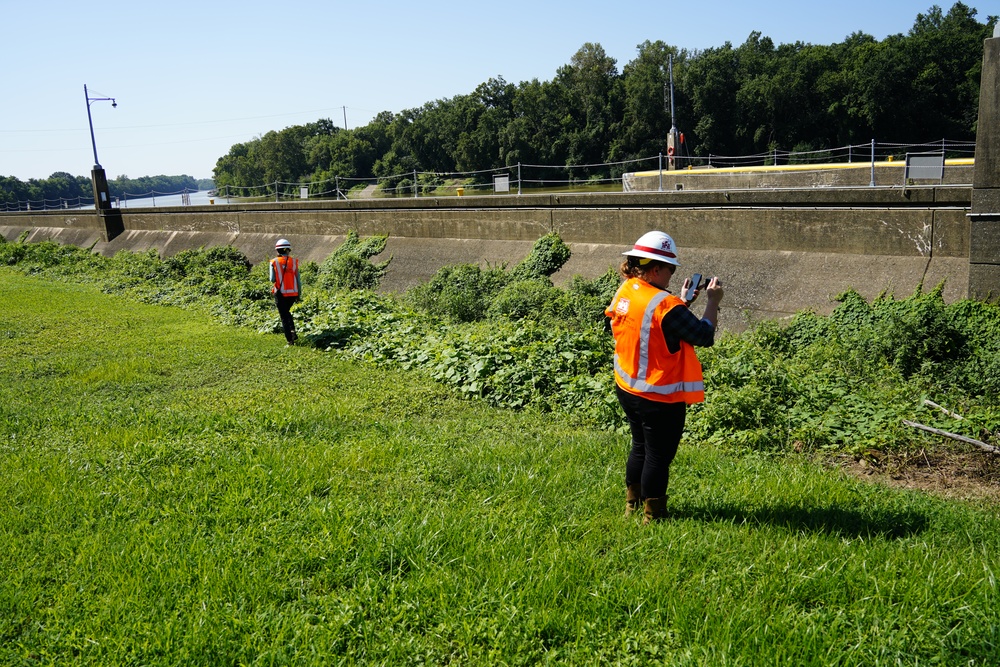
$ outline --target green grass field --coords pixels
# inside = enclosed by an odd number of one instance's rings
[[[687,439],[672,469],[669,522],[648,527],[623,517],[625,437],[572,426],[551,415],[498,410],[464,400],[419,375],[346,362],[314,349],[284,347],[283,338],[211,323],[205,314],[137,303],[86,287],[0,270],[0,644],[0,664],[174,665],[178,664],[765,665],[1000,665],[1000,598],[997,587],[1000,523],[996,508],[870,485],[800,459],[759,455],[735,456]]]

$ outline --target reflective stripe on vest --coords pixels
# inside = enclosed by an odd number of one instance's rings
[[[683,381],[666,385],[654,385],[637,378],[632,378],[620,365],[617,353],[614,358],[615,370],[619,379],[625,382],[628,386],[636,392],[666,395],[681,393],[687,393],[704,392],[704,381]]]
[[[669,294],[665,291],[661,291],[654,296],[649,302],[643,314],[640,337],[639,358],[636,374],[638,378],[628,378],[632,381],[645,383],[637,379],[646,377],[649,360],[649,339],[653,321],[653,317],[658,306]],[[616,353],[615,358],[616,368],[620,368]],[[623,373],[624,377],[629,377],[627,373]]]
[[[616,338],[616,349],[614,357],[614,368],[617,384],[624,390],[656,401],[696,403],[704,400],[704,384],[700,365],[693,346],[685,341],[680,341],[680,350],[670,354],[657,319],[684,302],[666,292],[634,278],[623,284],[606,313],[611,318]],[[641,314],[628,312],[634,307],[642,307],[643,299],[648,299]],[[625,355],[629,366],[635,366],[634,374],[623,364],[620,354]],[[656,359],[651,359],[650,348],[653,344],[658,350]],[[660,384],[650,381],[651,377],[660,380]],[[667,304],[662,303],[671,298]]]
[[[294,296],[298,296],[299,292],[297,283],[298,279],[298,260],[290,257],[280,257],[270,260],[274,270],[275,278],[272,292],[281,294],[287,297]]]

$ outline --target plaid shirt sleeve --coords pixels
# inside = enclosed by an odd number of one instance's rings
[[[686,307],[677,306],[669,310],[662,319],[661,325],[669,350],[674,353],[679,347],[679,341],[683,340],[695,346],[710,347],[714,345],[715,328],[713,323],[708,320],[700,319],[696,316]]]

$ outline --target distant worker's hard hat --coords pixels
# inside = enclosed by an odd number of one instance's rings
[[[275,247],[276,250],[287,249],[291,249],[291,244],[287,239],[281,238],[276,242]]]
[[[680,266],[676,252],[676,247],[671,237],[665,233],[658,231],[652,231],[645,234],[638,239],[631,250],[624,252],[623,255],[635,257],[651,259],[674,265]]]

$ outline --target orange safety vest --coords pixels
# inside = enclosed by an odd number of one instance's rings
[[[691,343],[681,340],[679,349],[675,354],[669,351],[661,326],[663,316],[673,308],[686,305],[680,298],[635,277],[626,281],[619,289],[605,313],[610,319],[615,342],[614,368],[617,385],[625,391],[655,401],[671,403],[682,402],[690,404],[704,401],[704,385],[701,365]]]
[[[279,293],[286,297],[297,297],[299,294],[299,283],[298,260],[292,257],[281,256],[271,259],[271,265],[274,276],[274,283],[272,287],[272,293]]]

